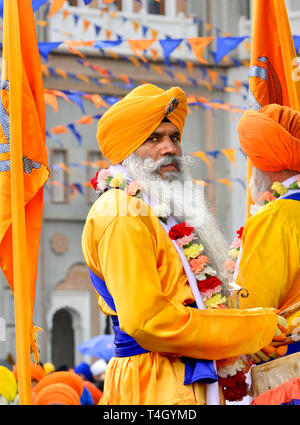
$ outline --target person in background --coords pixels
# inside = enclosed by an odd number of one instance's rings
[[[34,389],[35,387],[41,379],[45,376],[45,372],[43,368],[40,364],[37,364],[32,362],[31,365],[31,388]],[[18,381],[18,376],[17,365],[16,365],[13,367],[13,371],[16,381]]]
[[[46,376],[38,383],[34,389],[34,392],[37,394],[44,388],[50,385],[58,383],[62,383],[68,385],[76,391],[80,399],[80,403],[83,405],[90,405],[94,404],[92,397],[88,389],[84,386],[84,382],[82,378],[74,372],[70,371],[60,371],[58,372],[54,372]]]
[[[90,369],[92,374],[95,385],[102,391],[103,391],[104,387],[105,373],[107,366],[107,362],[103,359],[99,359],[94,363],[92,364]]]
[[[90,393],[93,399],[94,405],[97,405],[101,399],[103,395],[103,393],[96,385],[89,381],[84,381],[84,385]]]
[[[34,400],[34,405],[80,405],[80,399],[77,392],[73,388],[66,384],[62,383],[54,383],[56,384],[51,384],[45,387],[38,392]]]
[[[86,362],[82,362],[74,368],[74,372],[80,376],[85,380],[87,380],[93,382],[93,379],[90,367]]]
[[[12,371],[10,371],[7,367],[3,366],[0,366],[0,405],[17,404],[18,404],[16,400],[17,392],[17,383],[14,375]]]
[[[47,362],[43,364],[43,366],[45,373],[46,376],[51,373],[55,371],[55,367],[52,362]]]

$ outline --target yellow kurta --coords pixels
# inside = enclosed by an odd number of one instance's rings
[[[300,201],[280,199],[266,205],[247,221],[242,238],[243,249],[238,272],[236,283],[249,290],[250,296],[241,301],[241,308],[252,308],[257,306],[278,308],[282,310],[300,301]]]
[[[277,318],[273,311],[266,309],[240,310],[221,309],[209,310],[200,310],[189,307],[194,301],[179,255],[157,217],[153,214],[149,206],[119,190],[110,190],[102,195],[93,205],[87,218],[82,237],[83,254],[89,268],[97,275],[106,282],[107,288],[114,300],[121,329],[132,337],[144,348],[151,352],[124,358],[113,358],[109,363],[106,373],[103,404],[205,404],[205,384],[183,385],[184,377],[184,364],[180,361],[181,356],[203,359],[215,360],[248,353],[254,353],[271,341],[276,328]],[[99,305],[104,314],[114,314],[100,296]],[[137,215],[132,205],[139,201],[142,208],[148,215]],[[127,215],[123,208],[129,203]]]

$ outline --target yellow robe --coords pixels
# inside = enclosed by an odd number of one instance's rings
[[[117,189],[104,193],[93,205],[87,218],[82,237],[82,246],[84,257],[89,268],[97,275],[106,282],[107,288],[114,300],[121,329],[135,339],[148,353],[122,358],[112,358],[106,371],[104,394],[100,404],[147,404],[165,405],[182,404],[205,404],[205,384],[184,385],[184,365],[180,359],[181,355],[194,358],[215,360],[248,353],[254,353],[271,341],[276,328],[277,318],[275,313],[268,309],[238,310],[224,309],[200,310],[189,307],[194,301],[180,258],[172,242],[159,221],[147,204],[129,196],[124,192]],[[99,306],[105,314],[115,314],[107,305],[102,298],[98,297]],[[145,215],[137,215],[131,206],[139,202]],[[129,202],[128,212],[124,214],[124,208]]]
[[[280,199],[266,205],[247,221],[242,238],[243,249],[236,281],[241,286],[249,290],[249,296],[241,301],[241,308],[252,308],[257,306],[277,308],[283,310],[300,301],[300,201]],[[292,318],[287,322],[291,325]]]

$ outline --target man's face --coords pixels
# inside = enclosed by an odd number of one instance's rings
[[[169,122],[162,122],[156,129],[148,138],[134,153],[143,160],[149,157],[155,161],[159,160],[165,156],[182,156],[182,152],[180,144],[180,133],[176,126]],[[179,170],[177,163],[172,163],[161,167],[157,172],[160,177],[164,178],[164,173],[169,172],[178,172]]]

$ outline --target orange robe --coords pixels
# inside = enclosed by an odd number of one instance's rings
[[[124,192],[117,189],[106,192],[93,205],[87,218],[82,237],[83,254],[89,268],[105,282],[115,304],[121,329],[132,337],[149,352],[129,357],[119,358],[113,357],[109,363],[106,372],[104,392],[101,404],[148,405],[205,404],[205,384],[184,385],[184,365],[179,358],[183,356],[199,359],[215,360],[255,352],[270,342],[275,332],[277,321],[277,315],[269,309],[236,310],[230,309],[199,310],[188,306],[195,301],[179,256],[172,242],[159,221],[145,202],[129,196]],[[98,300],[100,308],[104,314],[115,314],[99,295]],[[140,203],[141,214],[137,216],[133,205]]]

